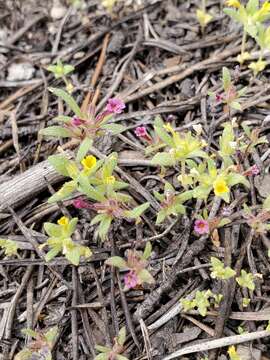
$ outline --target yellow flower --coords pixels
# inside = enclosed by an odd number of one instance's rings
[[[226,5],[227,5],[231,7],[239,8],[241,5],[239,1],[237,0],[228,0],[226,1]]]
[[[269,16],[270,10],[270,4],[267,0],[262,6],[255,14],[255,20],[259,21],[263,21]]]
[[[237,352],[235,346],[230,346],[228,350],[228,353],[231,360],[241,360],[240,357]]]
[[[216,179],[213,184],[214,190],[216,196],[219,196],[225,193],[229,192],[229,189],[224,179],[220,178],[218,179]]]
[[[110,177],[106,177],[104,181],[106,184],[110,185],[114,184],[115,180],[115,177],[113,176],[108,176]]]
[[[69,219],[66,217],[64,216],[60,218],[57,222],[58,224],[63,226],[67,226],[69,222]]]
[[[89,155],[85,157],[81,162],[82,166],[83,164],[84,170],[89,170],[95,166],[97,161],[95,157],[93,155]]]
[[[197,9],[196,14],[198,21],[200,24],[203,29],[213,18],[213,16],[205,12],[200,9]]]

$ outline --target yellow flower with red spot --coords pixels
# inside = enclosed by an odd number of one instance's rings
[[[222,178],[218,178],[214,181],[213,185],[214,189],[214,192],[216,196],[220,196],[224,194],[229,192],[229,187],[227,185],[226,181]]]
[[[90,170],[96,165],[97,161],[97,160],[94,155],[89,155],[85,157],[81,162],[82,166],[83,164],[84,170]]]

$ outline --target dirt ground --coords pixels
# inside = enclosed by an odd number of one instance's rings
[[[177,191],[182,190],[178,180],[179,169],[172,167],[162,176],[160,166],[152,166],[150,157],[145,153],[146,142],[135,134],[135,129],[144,125],[152,137],[154,120],[157,114],[181,133],[201,131],[207,146],[217,154],[224,123],[234,118],[236,141],[244,135],[240,124],[247,121],[255,137],[259,134],[269,140],[270,87],[269,82],[269,51],[265,54],[266,68],[255,78],[245,62],[240,68],[235,58],[240,52],[242,33],[240,27],[222,11],[223,1],[208,0],[207,8],[213,17],[202,33],[196,17],[196,9],[201,6],[199,1],[163,0],[118,2],[110,14],[99,0],[76,1],[0,0],[0,238],[16,241],[19,256],[6,256],[4,249],[0,250],[0,359],[12,359],[27,345],[33,352],[43,349],[45,353],[16,359],[49,359],[43,337],[34,343],[32,338],[23,334],[22,329],[29,328],[40,334],[53,327],[59,326],[51,346],[53,359],[94,359],[97,354],[96,344],[111,346],[120,328],[126,326],[127,336],[122,355],[130,359],[162,359],[180,349],[188,349],[174,358],[199,359],[229,359],[228,346],[241,343],[233,360],[270,359],[269,337],[265,331],[270,315],[269,301],[270,287],[269,237],[267,231],[257,233],[243,215],[243,203],[258,209],[270,193],[268,143],[257,145],[247,156],[235,155],[244,172],[256,163],[259,173],[248,177],[249,190],[241,185],[233,187],[229,204],[211,194],[206,202],[193,199],[187,202],[185,215],[171,216],[159,225],[155,223],[160,205],[153,195],[155,191],[163,191],[165,180],[171,183]],[[70,115],[69,110],[49,91],[49,87],[65,87],[64,83],[46,69],[59,60],[74,67],[69,79],[73,86],[72,95],[80,106],[88,96],[95,99],[98,111],[103,110],[108,100],[116,96],[124,101],[126,109],[114,119],[127,129],[116,137],[106,133],[94,142],[95,156],[101,158],[114,152],[118,152],[118,177],[130,185],[125,192],[139,205],[147,201],[151,205],[138,222],[117,219],[111,226],[107,240],[101,242],[91,221],[95,214],[93,210],[75,208],[71,199],[49,204],[47,199],[64,184],[64,178],[48,165],[48,156],[59,153],[59,145],[72,157],[77,146],[69,139],[48,138],[39,134],[40,130],[55,123],[54,118],[60,113]],[[43,227],[44,222],[55,222],[63,215],[79,218],[78,227],[81,244],[91,247],[94,256],[74,267],[60,254],[50,262],[45,261],[39,246],[47,240]],[[123,289],[123,272],[104,264],[105,260],[114,255],[125,256],[128,249],[143,250],[147,241],[151,241],[153,250],[148,269],[155,280],[154,284],[139,285],[128,291]],[[208,92],[222,92],[221,76],[224,65],[228,68],[236,85],[248,88],[241,103],[242,109],[226,112],[221,104],[212,104]],[[254,275],[255,291],[239,287],[233,278],[227,280],[210,277],[210,257],[216,257],[239,273],[242,268]],[[205,317],[198,310],[180,311],[180,300],[206,289],[223,296],[219,304],[210,304]],[[230,223],[205,235],[198,235],[194,229],[194,221],[205,208],[216,221],[227,210]],[[246,47],[256,60],[259,53],[254,41],[249,36]],[[96,359],[121,360],[121,356],[100,356]],[[243,307],[243,298],[251,300]],[[266,224],[269,218],[267,214],[263,220]],[[232,337],[231,342],[226,342],[226,337]],[[214,346],[212,340],[220,341]]]

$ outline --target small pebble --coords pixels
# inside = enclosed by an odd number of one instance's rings
[[[35,71],[35,69],[30,63],[24,62],[25,63],[20,62],[22,63],[15,63],[11,64],[8,69],[8,73],[7,80],[10,81],[17,81],[28,80],[32,79]]]
[[[86,52],[81,51],[79,52],[78,52],[73,55],[73,59],[80,59],[84,57],[85,53]]]

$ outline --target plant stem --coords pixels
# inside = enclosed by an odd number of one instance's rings
[[[202,10],[205,14],[206,10],[206,0],[202,0],[202,6],[201,4],[202,8]]]
[[[181,168],[182,184],[184,188],[186,188],[186,184],[184,183],[185,179],[186,172],[185,171],[185,160],[181,160]]]
[[[241,46],[241,56],[243,60],[243,53],[244,55],[246,43],[247,33],[245,29],[243,29],[242,43]]]

